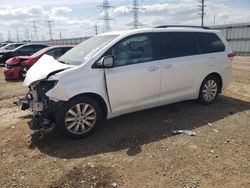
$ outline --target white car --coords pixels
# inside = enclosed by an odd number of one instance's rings
[[[205,28],[167,27],[154,28],[105,33],[86,40],[69,51],[57,61],[50,56],[44,55],[28,72],[23,84],[31,89],[25,99],[21,100],[23,110],[31,108],[35,116],[29,123],[31,129],[38,131],[47,131],[56,127],[65,135],[72,138],[81,138],[93,132],[103,119],[109,119],[124,114],[185,100],[197,99],[203,104],[209,104],[215,101],[218,94],[227,87],[232,78],[232,61],[234,54],[226,41],[218,31]]]

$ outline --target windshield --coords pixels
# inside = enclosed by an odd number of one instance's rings
[[[46,52],[50,47],[48,47],[43,49],[42,49],[31,55],[32,58],[36,57]]]
[[[70,50],[62,56],[59,60],[60,61],[68,64],[75,65],[79,65],[84,63],[88,60],[97,52],[104,46],[110,42],[118,36],[119,35],[102,35],[100,36],[96,36],[86,40]]]

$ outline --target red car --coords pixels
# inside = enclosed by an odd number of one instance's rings
[[[59,46],[51,46],[43,49],[37,52],[30,56],[18,56],[11,58],[6,61],[5,68],[3,69],[5,76],[6,79],[24,79],[29,68],[38,61],[40,57],[41,57],[45,54],[52,56],[56,59],[57,59],[63,55],[63,54],[75,46],[71,45],[61,45]]]

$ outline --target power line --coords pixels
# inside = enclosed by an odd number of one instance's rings
[[[142,26],[144,24],[140,23],[139,18],[140,11],[145,10],[145,8],[141,7],[139,4],[138,0],[133,0],[133,5],[126,8],[129,10],[131,10],[133,16],[133,20],[132,24],[128,24],[131,25],[132,25],[134,29],[136,29]]]
[[[104,24],[103,30],[104,32],[108,32],[111,31],[111,27],[110,22],[111,20],[115,20],[114,19],[110,17],[110,13],[114,8],[114,7],[110,5],[108,0],[103,0],[103,4],[99,6],[98,7],[99,11],[103,14],[103,17],[99,18],[99,20],[103,20]]]
[[[201,26],[204,26],[204,17],[206,13],[205,14],[205,9],[206,5],[205,4],[205,0],[199,0],[199,5],[198,6],[200,13],[199,14],[201,17]]]

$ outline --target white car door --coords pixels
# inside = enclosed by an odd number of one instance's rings
[[[161,77],[160,70],[160,64],[158,61],[154,61],[153,54],[151,36],[152,35],[147,34],[143,35],[137,35],[129,37],[121,41],[114,46],[111,50],[111,54],[113,55],[115,60],[115,64],[113,68],[105,69],[105,72],[107,88],[112,113],[116,113],[119,114],[131,112],[147,108],[152,107],[157,105],[159,101],[160,89],[160,81]]]
[[[178,101],[188,99],[194,97],[196,92],[197,82],[203,73],[205,68],[206,68],[207,60],[202,58],[202,55],[198,55],[196,44],[194,39],[192,33],[184,32],[168,32],[164,33],[161,33],[160,39],[159,54],[161,61],[160,60],[162,76],[161,87],[161,101],[166,103]]]

